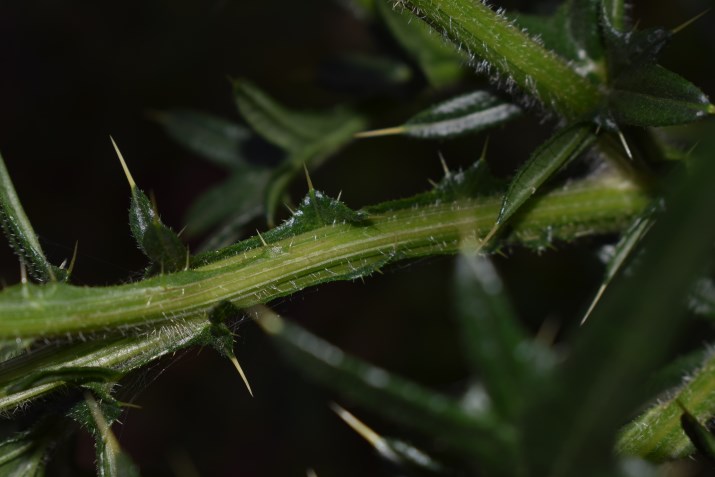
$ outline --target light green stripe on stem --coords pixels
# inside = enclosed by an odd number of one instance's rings
[[[0,338],[59,334],[101,330],[147,323],[157,323],[206,312],[222,301],[229,300],[240,308],[267,302],[323,282],[356,278],[365,275],[394,260],[456,252],[464,241],[477,243],[494,223],[501,203],[499,195],[484,198],[417,206],[370,216],[370,224],[365,226],[342,224],[324,226],[307,233],[238,253],[200,268],[156,277],[131,284],[91,288],[55,283],[42,286],[27,284],[13,286],[0,293]],[[570,239],[583,235],[618,231],[645,205],[647,198],[642,192],[624,183],[607,180],[574,185],[534,200],[533,205],[515,222],[510,241],[545,243],[552,239]]]
[[[457,47],[465,49],[475,57],[474,62],[479,67],[479,61],[484,60],[490,72],[498,72],[500,81],[507,87],[513,83],[529,96],[539,99],[541,103],[572,120],[586,119],[594,116],[602,102],[602,95],[597,87],[587,79],[581,76],[562,58],[513,25],[510,19],[494,11],[486,5],[476,0],[402,0],[401,4],[412,10],[414,14],[448,37]]]

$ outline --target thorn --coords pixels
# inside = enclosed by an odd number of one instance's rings
[[[428,183],[434,188],[436,188],[440,185],[438,183],[431,179],[427,179]]]
[[[451,176],[451,172],[448,167],[446,163],[445,159],[441,151],[438,151],[438,156],[442,166],[444,172],[445,178],[449,178]]]
[[[498,221],[492,228],[489,232],[481,242],[477,250],[477,252],[481,251],[491,240],[496,234],[500,229],[500,224]]]
[[[318,477],[317,474],[314,469],[310,468],[309,467],[306,471],[306,477]]]
[[[251,397],[254,397],[252,390],[247,378],[238,361],[234,354],[229,357],[231,358],[229,358],[237,370],[241,377],[245,385],[246,386]]]
[[[633,156],[630,149],[628,145],[625,137],[621,131],[619,130],[617,133],[628,158],[633,161]]]
[[[267,243],[262,236],[260,232],[256,229],[257,234],[263,245],[267,247],[268,245]]]
[[[490,137],[488,136],[487,136],[484,143],[480,157],[480,160],[486,160],[486,158],[489,142]]]
[[[78,253],[78,240],[76,240],[71,260],[68,268],[67,271],[68,276],[71,276],[75,266]]]
[[[184,225],[177,233],[177,237],[181,237],[181,236],[187,228],[188,227],[188,223],[187,225]]]
[[[313,184],[312,182],[306,165],[304,161],[303,166],[308,186],[309,192],[315,191],[314,190]]]
[[[683,30],[704,16],[709,13],[712,8],[707,8],[707,9],[688,20],[671,30],[671,34],[675,35]]]
[[[608,285],[604,283],[599,288],[588,309],[580,322],[580,326],[583,326],[589,317],[596,305],[600,300],[604,292]]]
[[[58,267],[61,270],[63,270],[67,264],[67,259],[65,258]]]
[[[340,190],[337,196],[336,200],[339,202],[342,196],[343,191],[341,190]]]
[[[128,408],[141,410],[145,409],[141,406],[133,403],[127,402],[122,402],[120,401],[116,403],[121,407],[126,408]]]
[[[397,135],[405,133],[408,129],[404,126],[400,126],[396,127],[393,127],[381,129],[367,131],[355,133],[353,136],[355,138],[365,138],[385,136],[393,135]]]
[[[116,143],[110,134],[110,139],[117,154],[126,177],[129,183],[131,189],[133,189],[137,186],[133,179],[126,163]]]
[[[189,246],[186,246],[186,257],[184,271],[185,271],[189,270],[190,266],[190,251]]]
[[[284,207],[289,211],[292,216],[293,214],[294,216],[295,212],[287,203],[283,203]]]
[[[337,404],[332,402],[330,405],[332,411],[336,413],[344,422],[371,445],[383,456],[395,462],[399,462],[399,458],[392,450],[385,439],[352,414]]]

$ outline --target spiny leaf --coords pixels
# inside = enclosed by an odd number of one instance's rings
[[[440,87],[456,81],[462,73],[465,59],[453,46],[447,43],[435,32],[422,22],[411,21],[410,17],[393,10],[390,2],[383,0],[377,0],[375,4],[377,12],[394,37],[405,50],[419,65],[431,85],[435,87]]]
[[[656,214],[662,208],[662,204],[658,201],[656,201],[634,220],[631,224],[623,233],[619,241],[614,247],[613,252],[608,261],[603,279],[598,291],[582,320],[580,324],[584,324],[608,286],[616,275],[623,269],[626,264],[633,256],[634,251],[655,221]]]
[[[97,450],[97,468],[99,477],[139,477],[139,473],[138,469],[131,459],[121,448],[116,438],[111,430],[111,421],[106,418],[103,410],[88,392],[85,396],[86,403],[92,417],[92,423],[93,424]]]
[[[614,89],[609,95],[609,111],[617,123],[646,127],[651,126],[667,126],[688,123],[715,113],[715,108],[711,105],[707,96],[693,84],[680,76],[658,65],[653,64],[642,66],[621,74],[614,82]]]
[[[53,265],[46,258],[32,226],[20,202],[2,157],[0,155],[0,222],[4,233],[11,247],[28,269],[33,278],[41,282],[56,281],[65,281],[69,275],[67,271]]]
[[[248,380],[233,351],[234,343],[233,334],[225,323],[228,319],[239,317],[240,311],[228,301],[223,301],[216,306],[209,314],[209,320],[212,324],[201,337],[196,340],[196,344],[209,345],[213,347],[219,354],[229,359],[237,370],[251,396],[253,397],[253,392]]]
[[[364,362],[315,336],[299,326],[284,320],[270,310],[262,307],[256,309],[258,322],[273,338],[292,364],[311,378],[389,419],[446,443],[454,450],[477,456],[482,460],[498,467],[504,464],[504,456],[512,444],[512,430],[498,423],[491,414],[478,415],[467,412],[454,400],[424,388],[406,379]]]
[[[241,126],[216,116],[200,112],[188,110],[171,110],[152,113],[151,117],[161,125],[169,136],[188,149],[221,166],[233,169],[245,165],[245,160],[241,148],[245,142],[250,136],[250,132]]]
[[[448,138],[478,132],[503,123],[521,115],[521,108],[501,99],[487,91],[481,90],[454,97],[417,114],[401,126],[356,134],[356,137],[368,137],[393,134],[402,134],[413,137],[422,138]]]
[[[694,159],[692,174],[677,178],[677,187],[668,196],[666,210],[644,240],[642,261],[629,277],[618,277],[594,314],[592,321],[573,341],[571,355],[554,377],[553,385],[540,387],[531,401],[533,407],[528,413],[526,447],[533,463],[534,475],[547,475],[555,477],[578,475],[603,475],[608,470],[616,431],[646,397],[645,383],[650,372],[660,364],[674,343],[674,339],[683,322],[684,300],[695,278],[703,272],[703,257],[710,256],[715,235],[715,227],[702,225],[709,221],[715,206],[715,189],[711,186],[715,176],[715,164],[706,157]],[[630,447],[627,453],[649,454],[644,441],[632,435],[626,441]],[[653,426],[641,421],[638,430],[662,436],[665,429],[665,422]],[[693,412],[698,401],[691,395],[682,402]],[[543,430],[548,425],[552,439],[546,439]],[[644,300],[634,300],[634,296],[648,297]],[[662,413],[657,419],[668,419]]]
[[[495,225],[484,240],[485,245],[489,242],[491,238],[527,201],[538,189],[564,165],[578,156],[592,144],[596,137],[592,130],[592,126],[587,124],[576,124],[559,131],[536,150],[531,157],[518,171],[512,180],[506,193]]]
[[[535,344],[527,340],[526,334],[520,325],[503,290],[503,285],[495,269],[488,259],[465,255],[458,257],[456,273],[456,304],[464,352],[474,370],[481,379],[489,394],[492,406],[506,421],[512,421],[517,417],[524,402],[524,385],[533,375],[546,370],[552,365],[553,357],[547,355],[545,350],[538,350]]]
[[[150,200],[143,191],[139,189],[132,177],[122,155],[113,139],[110,138],[124,170],[131,189],[131,196],[129,212],[130,230],[138,246],[150,260],[155,270],[162,273],[178,271],[186,267],[188,262],[188,251],[176,234],[169,228],[162,223]]]

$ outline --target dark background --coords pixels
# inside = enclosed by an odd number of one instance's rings
[[[0,149],[26,210],[54,264],[70,256],[75,241],[79,241],[79,257],[74,277],[77,284],[110,284],[134,278],[146,263],[129,235],[127,224],[128,188],[107,136],[114,135],[139,185],[155,193],[164,221],[178,231],[188,206],[203,191],[223,178],[222,171],[176,145],[146,116],[149,111],[181,107],[202,110],[240,121],[233,105],[228,77],[247,77],[284,103],[296,107],[320,107],[344,102],[350,97],[315,80],[325,62],[346,51],[400,54],[379,29],[368,28],[334,2],[323,0],[246,2],[183,0],[124,2],[50,1],[0,2]],[[236,350],[257,396],[251,400],[231,365],[208,350],[187,352],[177,361],[166,360],[127,384],[126,392],[144,409],[128,412],[115,432],[147,475],[239,475],[302,475],[311,466],[321,475],[379,475],[387,470],[369,447],[328,410],[327,403],[340,398],[305,381],[297,371],[285,365],[265,337],[250,323],[240,328]],[[466,379],[451,318],[449,287],[452,265],[450,258],[436,258],[393,268],[364,282],[324,285],[276,304],[277,309],[348,351],[445,392],[461,391]],[[454,167],[471,163],[479,155],[484,135],[446,143],[387,138],[355,143],[312,174],[316,186],[335,196],[341,189],[348,204],[356,207],[425,190],[428,178],[440,179],[439,150]],[[519,249],[497,260],[523,318],[534,331],[547,319],[568,329],[583,310],[598,282],[601,266],[593,253],[598,242],[591,240],[539,254]],[[713,13],[676,36],[661,62],[712,94],[715,90],[712,74],[715,40]],[[550,125],[528,117],[490,134],[490,160],[496,170],[507,174],[549,131]],[[708,0],[675,2],[638,1],[632,14],[644,25],[674,27],[712,5]],[[0,246],[0,280],[7,285],[19,281],[19,265],[7,246]],[[409,108],[410,92],[397,93],[389,100],[409,104],[377,126],[392,126],[416,111]],[[77,439],[76,459],[83,469],[91,469],[93,456],[88,438]],[[357,409],[356,413],[383,433],[398,433],[393,426]],[[292,187],[294,199],[306,192],[299,180]],[[520,2],[497,2],[512,9]]]

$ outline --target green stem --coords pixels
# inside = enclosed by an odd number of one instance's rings
[[[543,104],[569,119],[576,120],[591,118],[596,113],[602,102],[602,94],[597,87],[587,79],[581,76],[562,58],[513,25],[509,19],[477,0],[402,0],[402,4],[406,5],[419,17],[449,38],[457,47],[466,49],[479,68],[491,73],[499,73],[501,83],[507,87],[514,83],[530,97],[536,98]]]
[[[45,285],[19,284],[0,292],[0,338],[53,335],[152,323],[169,322],[192,315],[207,313],[220,302],[228,300],[240,308],[267,302],[323,282],[360,278],[396,260],[432,255],[453,253],[466,243],[477,244],[495,222],[501,202],[500,195],[477,199],[468,199],[411,207],[369,215],[368,225],[332,224],[265,245],[250,248],[195,269],[155,277],[131,284],[91,288],[55,283]],[[570,239],[584,235],[618,231],[646,204],[647,196],[631,185],[613,179],[587,182],[553,192],[534,201],[532,206],[516,223],[507,241],[547,246],[552,239]]]

